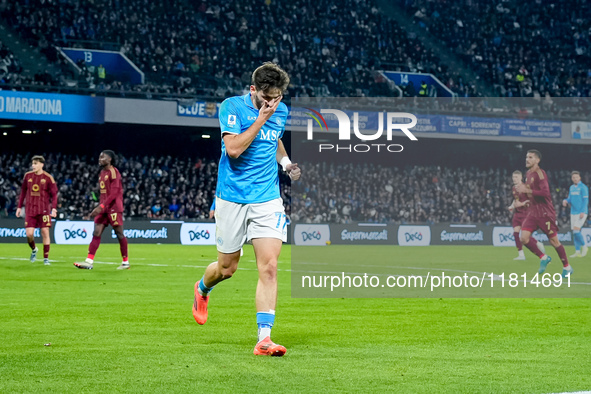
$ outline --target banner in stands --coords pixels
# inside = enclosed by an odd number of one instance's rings
[[[591,139],[591,122],[574,121],[576,122],[571,122],[571,131],[572,139]]]
[[[591,228],[583,228],[582,227],[581,232],[584,238],[585,242],[587,246],[591,246]]]
[[[183,223],[180,230],[180,243],[184,245],[216,245],[216,227],[215,223]]]
[[[385,225],[369,223],[353,224],[296,224],[292,236],[289,232],[288,243],[299,245],[325,246],[329,244],[352,245],[390,245],[413,246],[444,245],[491,245],[503,247],[515,247],[512,226],[495,226],[441,223],[432,225]],[[124,233],[131,243],[161,243],[191,245],[216,245],[215,224],[210,222],[205,223],[174,221],[130,221],[124,223]],[[50,233],[52,243],[61,244],[87,245],[91,242],[94,225],[93,221],[54,221]],[[26,235],[22,220],[9,219],[0,221],[0,243],[18,243],[26,241]],[[561,243],[572,245],[574,240],[572,232],[566,229],[557,235]],[[109,226],[103,234],[102,243],[119,243],[114,232]],[[587,244],[591,246],[591,228],[583,228],[581,231]],[[533,237],[548,245],[548,237],[538,230]],[[35,238],[40,239],[40,230],[35,229]]]
[[[515,247],[515,239],[512,227],[494,227],[492,233],[493,246],[508,247]],[[559,232],[558,237],[560,242],[566,244],[573,244],[574,240],[571,231],[567,231],[565,232]],[[549,241],[547,236],[539,230],[533,233],[534,238],[547,245]],[[591,242],[591,229],[582,229],[583,236],[587,233],[588,238],[587,242]]]
[[[105,102],[103,97],[80,96],[76,95],[56,94],[28,92],[10,91],[0,91],[0,119],[7,119],[37,121],[69,122],[80,123],[104,123]]]
[[[0,243],[19,243],[26,242],[26,231],[24,227],[24,220],[5,220],[0,222]],[[40,229],[35,229],[34,236],[37,238],[41,238]],[[50,230],[50,236],[52,235],[53,231]],[[52,239],[53,242],[53,236]]]
[[[326,246],[329,242],[331,237],[330,228],[329,224],[296,224],[295,226],[293,238],[294,236],[295,245]]]
[[[540,138],[561,138],[562,132],[562,121],[550,121],[515,119],[436,115],[426,115],[414,113],[417,118],[417,124],[409,130],[413,132],[440,133],[473,136],[502,136]],[[378,130],[379,126],[380,113],[376,112],[342,110],[350,119],[354,119],[354,113],[358,113],[358,124],[360,132]],[[312,119],[310,115],[311,111],[306,108],[294,107],[291,112],[289,122],[292,126],[307,127],[308,121]],[[322,114],[329,132],[339,133],[339,123],[336,116],[329,113]],[[409,123],[408,119],[392,118],[395,122],[400,124]],[[316,111],[323,112],[320,107]],[[381,119],[386,119],[383,114]]]
[[[382,75],[395,83],[396,85],[405,87],[412,83],[416,93],[419,93],[422,84],[425,83],[427,86],[427,95],[431,87],[435,88],[438,97],[450,97],[457,96],[437,78],[432,74],[419,73],[405,72],[383,71]]]
[[[491,245],[492,227],[479,224],[480,225],[462,224],[435,224],[431,226],[432,236],[431,245]]]
[[[203,102],[199,101],[195,102],[185,102],[180,99],[177,103],[177,115],[180,116],[192,117],[205,118],[213,118],[218,116],[219,107],[221,103],[215,102]]]
[[[130,243],[141,243],[152,244],[157,243],[178,244],[181,242],[180,235],[182,222],[174,223],[160,222],[154,221],[150,222],[138,221],[126,221],[124,227],[124,234]],[[110,233],[112,242],[118,242],[115,232],[111,229]]]
[[[132,84],[144,84],[144,74],[133,62],[120,52],[90,49],[61,48],[61,51],[75,64],[82,62],[90,69],[98,73],[98,69],[101,65],[105,70],[106,78],[108,81],[110,76],[115,76],[119,81],[128,82]]]
[[[505,119],[503,122],[503,135],[508,136],[525,137],[548,138],[561,138],[562,132],[562,122],[558,121],[527,120],[523,119]]]
[[[181,222],[176,223],[139,221],[125,221],[124,226],[124,234],[128,239],[130,243],[180,243],[180,234]],[[57,221],[55,227],[55,236],[56,244],[72,244],[85,245],[90,243],[94,226],[94,222],[90,221]],[[104,232],[101,238],[101,243],[119,243],[113,230],[109,227]]]
[[[559,231],[558,235],[558,239],[561,243],[566,244],[573,244],[574,240],[571,232],[569,231],[564,232],[560,231]],[[546,234],[543,233],[538,231],[539,232],[533,233],[533,237],[539,241],[547,245],[549,244],[549,240]]]
[[[513,227],[494,227],[493,229],[492,238],[493,242],[493,246],[506,247],[515,247],[515,238],[513,232]]]
[[[56,221],[54,228],[55,244],[66,244],[85,245],[90,243],[92,239],[92,235],[94,227],[94,223],[91,221]]]
[[[362,223],[354,224],[337,224],[331,225],[331,241],[333,244],[376,245],[396,245],[396,226],[390,225],[368,224]]]
[[[431,229],[429,226],[409,225],[401,225],[398,229],[398,244],[402,246],[426,246],[430,245],[431,241]]]

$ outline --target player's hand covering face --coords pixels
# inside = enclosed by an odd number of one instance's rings
[[[283,96],[281,90],[275,88],[264,91],[256,90],[253,85],[251,88],[251,93],[255,105],[259,110],[259,119],[265,122],[271,117],[277,108]]]

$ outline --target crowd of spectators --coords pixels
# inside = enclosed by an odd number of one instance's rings
[[[11,52],[1,40],[0,43],[0,84],[19,83],[23,77],[22,74],[23,68],[21,65],[19,60],[12,51]]]
[[[217,179],[217,161],[194,158],[182,158],[143,156],[145,157],[119,157],[117,166],[122,176],[124,192],[125,219],[207,219],[214,196]],[[58,185],[59,194],[58,207],[59,219],[80,219],[86,217],[98,203],[98,176],[100,168],[95,157],[55,154],[45,155],[46,163],[44,169],[52,174]],[[0,216],[14,216],[24,173],[30,170],[30,155],[5,154],[0,156]],[[290,196],[290,188],[286,177],[282,174],[282,196],[286,202],[286,209]]]
[[[19,76],[18,71],[2,82],[69,87],[75,85],[93,91],[125,95],[135,93],[155,97],[159,95],[206,95],[220,98],[242,93],[249,84],[250,72],[263,61],[271,60],[285,67],[292,78],[291,96],[388,96],[397,94],[377,70],[403,71],[433,73],[459,96],[477,96],[475,85],[444,64],[422,44],[414,32],[405,30],[378,9],[375,0],[265,1],[246,3],[237,1],[129,0],[0,0],[0,14],[6,22],[45,54],[61,71],[44,79]],[[500,97],[531,96],[589,96],[591,88],[591,31],[590,4],[584,0],[564,0],[547,4],[541,0],[521,2],[515,0],[493,1],[399,0],[400,5],[424,28],[459,56],[491,85]],[[119,50],[130,58],[147,76],[145,85],[134,85],[116,79],[101,83],[85,72],[80,78],[68,78],[71,68],[55,53],[54,46],[104,48]],[[417,87],[403,90],[405,95],[420,95]]]
[[[188,2],[180,0],[96,0],[84,2],[77,0],[0,0],[0,14],[11,26],[32,43],[44,49],[50,59],[57,60],[50,50],[51,46],[87,47],[102,43],[111,46],[115,45],[146,73],[149,84],[135,87],[108,84],[103,89],[148,91],[154,93],[198,94],[206,90],[219,97],[240,93],[248,86],[251,71],[263,61],[271,60],[285,67],[292,78],[291,96],[381,96],[393,94],[384,79],[375,70],[386,69],[432,73],[447,81],[454,90],[467,94],[472,88],[451,70],[447,69],[431,51],[426,49],[414,33],[403,30],[399,25],[379,11],[373,0],[326,0],[315,2],[300,0],[285,2],[270,0],[246,3],[235,0],[230,1]]]
[[[431,34],[441,40],[484,78],[495,87],[498,95],[502,97],[529,96],[578,96],[589,97],[591,88],[591,4],[585,0],[536,1],[498,0],[473,1],[421,0],[399,0],[420,26],[429,30]]]
[[[291,186],[289,180],[283,173],[280,177],[281,191],[287,212],[293,221],[304,223],[348,223],[353,221],[387,223],[436,223],[440,222],[510,224],[511,215],[507,208],[512,201],[511,186],[512,169],[494,168],[428,166],[388,167],[372,164],[355,165],[351,164],[338,165],[323,163],[302,163],[303,178]],[[138,157],[120,158],[117,166],[123,176],[125,217],[129,219],[207,219],[215,191],[217,175],[217,161],[194,158],[181,158],[144,156]],[[58,154],[46,155],[46,170],[53,175],[58,185],[59,197],[58,211],[61,219],[78,219],[86,217],[97,204],[98,191],[97,178],[99,169],[95,158]],[[29,155],[0,155],[0,214],[11,217],[15,212],[23,176],[30,166]],[[561,225],[568,223],[569,211],[560,204],[567,195],[570,184],[570,170],[547,171],[558,218]],[[590,173],[582,173],[582,181],[588,185],[591,180]]]
[[[323,162],[301,164],[303,175],[301,181],[293,184],[291,220],[302,223],[323,223],[327,222],[344,223],[356,222],[395,223],[435,223],[444,222],[465,223],[510,224],[511,214],[507,209],[512,200],[512,169],[467,167],[455,168],[440,166],[409,166],[404,168],[388,167],[372,164],[355,165],[351,164],[336,165]],[[568,209],[563,207],[561,202],[567,196],[570,183],[570,171],[547,171],[558,219],[561,225],[568,223],[570,217]],[[582,174],[584,183],[588,184],[591,178],[589,173]]]

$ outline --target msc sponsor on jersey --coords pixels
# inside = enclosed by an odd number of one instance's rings
[[[92,231],[94,224],[92,221],[57,221],[55,227],[55,231],[54,235],[56,244],[88,244],[90,240],[90,234]]]
[[[294,231],[294,240],[296,245],[306,245],[325,246],[330,239],[330,229],[329,225],[325,224],[296,224]]]
[[[216,240],[215,231],[215,223],[183,223],[181,227],[181,244],[186,245],[214,245]]]
[[[431,237],[431,230],[429,226],[423,226],[401,225],[398,230],[398,241],[399,245],[406,246],[426,246],[430,245]]]

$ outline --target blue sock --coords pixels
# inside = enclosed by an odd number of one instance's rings
[[[275,312],[276,311],[272,310],[268,312],[257,312],[258,337],[258,341],[265,339],[268,335],[270,338],[271,328],[273,327],[275,316]]]
[[[204,279],[203,277],[200,281],[198,286],[200,291],[201,295],[206,296],[213,290],[213,286],[210,288],[204,285]]]
[[[580,250],[581,246],[585,246],[585,242],[582,233],[579,231],[574,231],[574,233],[575,247],[577,251]]]

